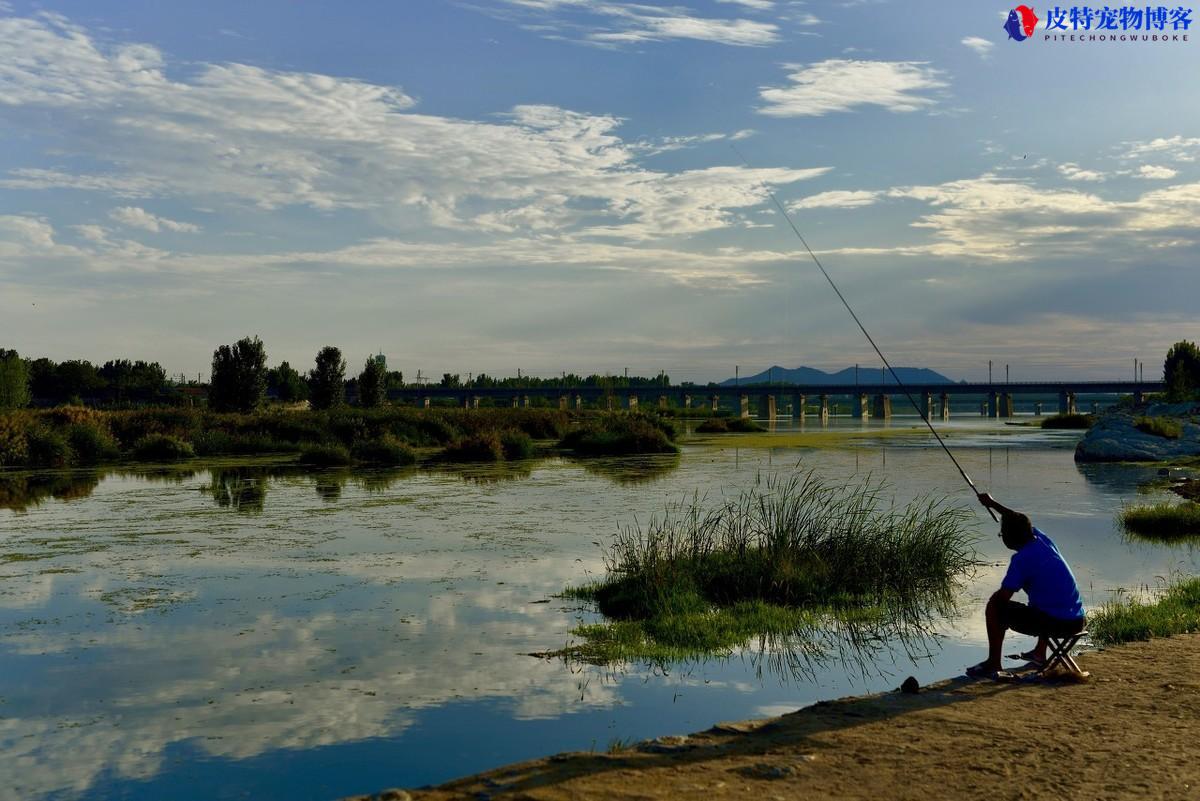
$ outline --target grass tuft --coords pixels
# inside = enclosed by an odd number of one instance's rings
[[[767,430],[751,418],[729,417],[727,418],[711,418],[702,423],[695,429],[697,433],[741,433],[762,432]]]
[[[320,467],[343,466],[351,464],[352,458],[349,449],[341,445],[310,445],[301,450],[298,463],[302,465]]]
[[[1200,503],[1188,501],[1179,504],[1165,501],[1155,504],[1130,506],[1123,508],[1119,515],[1119,522],[1127,533],[1144,539],[1165,540],[1187,539],[1200,537]]]
[[[811,473],[767,480],[716,508],[706,508],[699,497],[669,507],[663,515],[622,528],[605,556],[607,576],[600,582],[567,590],[567,596],[593,601],[610,622],[579,627],[575,633],[585,641],[572,654],[592,662],[669,658],[728,650],[757,637],[782,637],[802,630],[811,632],[830,613],[844,618],[869,611],[872,622],[889,618],[914,622],[924,619],[932,608],[948,608],[956,581],[976,564],[968,510],[925,497],[900,508],[885,500],[885,486],[867,481],[852,486],[826,481]]]
[[[1111,601],[1089,616],[1088,627],[1091,640],[1098,645],[1104,646],[1200,631],[1200,578],[1191,578],[1178,581],[1168,586],[1156,600],[1150,601],[1128,598]]]
[[[1168,439],[1179,439],[1182,435],[1183,431],[1181,423],[1174,419],[1166,417],[1152,417],[1142,416],[1135,419],[1135,428],[1144,433]]]
[[[672,441],[676,430],[671,422],[656,416],[637,414],[620,413],[604,415],[567,434],[559,443],[559,447],[570,450],[580,456],[597,456],[666,453],[678,453],[678,448]]]

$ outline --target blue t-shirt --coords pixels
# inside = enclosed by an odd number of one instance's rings
[[[1084,610],[1080,594],[1073,574],[1053,542],[1042,532],[1035,527],[1033,539],[1013,554],[1006,574],[1002,582],[1002,588],[1013,591],[1024,590],[1027,594],[1031,606],[1059,619],[1074,620],[1084,617]]]

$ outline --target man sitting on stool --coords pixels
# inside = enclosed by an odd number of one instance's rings
[[[967,669],[967,676],[997,678],[1002,668],[1002,648],[1006,631],[1010,629],[1039,638],[1035,649],[1020,656],[1040,667],[1046,662],[1047,636],[1069,636],[1082,631],[1085,625],[1085,616],[1080,594],[1073,574],[1055,545],[1047,536],[1032,525],[1029,517],[1004,506],[985,492],[977,495],[982,505],[1001,513],[1001,537],[1006,547],[1014,551],[1000,589],[991,596],[986,606],[986,622],[989,645],[988,659]],[[1029,601],[1029,606],[1012,600],[1016,590],[1025,590]]]

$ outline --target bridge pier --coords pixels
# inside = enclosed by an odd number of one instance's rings
[[[776,396],[764,394],[759,397],[757,410],[759,416],[768,420],[775,420],[777,415]]]
[[[825,394],[821,394],[819,397],[820,408],[819,406],[819,418],[822,423],[828,422],[830,414],[829,407],[829,396]]]
[[[1091,405],[1091,411],[1093,415],[1099,415],[1099,403],[1095,401]]]
[[[750,417],[749,408],[749,400],[748,395],[742,393],[739,397],[739,416],[742,418],[746,418]]]
[[[1043,404],[1040,402],[1036,402],[1034,405],[1034,414],[1038,417],[1042,416],[1043,412]]]
[[[626,398],[626,403],[625,408],[630,411],[636,411],[638,408],[638,395],[630,393]]]
[[[582,394],[576,392],[573,396],[573,408],[577,411],[582,410],[583,400]]]
[[[1000,399],[999,393],[995,391],[991,391],[988,395],[987,400],[987,417],[991,418],[995,418],[999,417]]]
[[[933,418],[935,408],[932,392],[926,391],[923,393],[922,404],[922,413],[926,420],[932,420]]]
[[[668,408],[668,399],[666,395],[660,395],[658,399],[658,406],[659,410],[664,410]]]
[[[568,396],[564,395],[560,395],[559,400],[559,411],[565,411],[568,409],[568,405],[569,401]]]
[[[476,395],[471,397],[470,407],[474,409],[480,409],[481,397]]]
[[[611,394],[605,394],[605,405],[606,411],[613,411],[615,403],[614,396]]]
[[[431,398],[427,396],[420,398],[419,404],[421,408],[427,409],[431,408]]]
[[[869,398],[868,394],[861,394],[852,398],[852,416],[857,419],[869,419],[870,415]]]
[[[1140,405],[1144,402],[1145,398],[1144,393],[1140,390],[1133,392],[1133,399],[1135,405]]]
[[[943,392],[940,397],[941,405],[941,419],[944,421],[949,421],[951,417],[950,400],[948,393]]]
[[[711,406],[710,409],[713,414],[719,411],[720,396],[715,394],[711,396],[710,401]]]
[[[891,418],[891,399],[889,395],[881,393],[875,396],[874,400],[874,404],[871,416],[877,419],[882,419],[886,420]]]
[[[997,416],[1000,418],[1010,418],[1014,416],[1014,408],[1013,397],[1011,393],[1004,393],[999,396],[999,401],[997,409]]]
[[[691,409],[692,405],[692,397],[688,394],[683,394],[683,409]]]
[[[1059,414],[1076,414],[1077,410],[1075,393],[1068,391],[1063,391],[1059,393]]]
[[[529,408],[531,404],[529,395],[523,395],[521,399],[523,408]]]
[[[793,397],[793,404],[792,415],[794,419],[804,420],[806,415],[806,396],[801,394],[795,394]]]

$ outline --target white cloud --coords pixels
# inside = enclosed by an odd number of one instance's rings
[[[774,8],[775,4],[774,0],[718,0],[718,2],[726,4],[736,4],[757,11],[768,11]]]
[[[626,238],[631,242],[690,235],[744,224],[735,211],[763,202],[765,184],[780,185],[813,177],[829,168],[753,170],[734,167],[670,172],[645,169],[636,160],[647,149],[620,139],[620,118],[537,105],[517,106],[494,122],[480,122],[416,113],[413,99],[400,89],[316,74],[277,72],[239,64],[197,65],[187,81],[168,78],[163,57],[151,47],[128,45],[105,49],[67,21],[58,19],[0,19],[0,103],[31,109],[52,129],[76,132],[69,148],[101,165],[83,175],[65,169],[17,168],[0,181],[8,189],[70,188],[124,197],[187,197],[199,205],[250,203],[267,210],[285,206],[368,211],[394,231],[421,240],[434,228],[468,237],[483,232],[560,237],[576,246],[580,237]],[[129,204],[114,212],[114,220],[147,230],[191,230],[188,223],[176,223]],[[664,139],[666,148],[716,140],[724,134]],[[162,251],[152,251],[154,264],[162,265]]]
[[[194,224],[176,221],[163,217],[155,215],[139,207],[117,207],[109,213],[110,218],[125,225],[157,233],[161,230],[192,233],[200,231],[200,227]]]
[[[1155,180],[1165,180],[1174,178],[1178,175],[1178,171],[1169,167],[1153,165],[1141,165],[1137,171],[1138,177]]]
[[[970,36],[961,40],[961,43],[975,52],[976,54],[985,59],[989,57],[994,47],[994,42],[984,38],[975,36]]]
[[[1171,137],[1158,138],[1147,141],[1136,141],[1126,143],[1126,155],[1134,158],[1148,155],[1169,157],[1179,161],[1191,162],[1195,160],[1200,151],[1200,137],[1185,137],[1176,135]]]
[[[807,65],[788,65],[790,86],[761,88],[760,96],[767,104],[759,109],[760,113],[778,117],[817,116],[853,109],[858,106],[875,105],[893,112],[911,112],[934,105],[935,100],[919,93],[947,87],[941,72],[923,62],[896,62],[834,59]]]
[[[779,41],[777,25],[742,19],[725,19],[694,16],[688,9],[676,6],[659,7],[646,4],[621,2],[593,2],[589,0],[504,0],[508,5],[547,20],[541,24],[524,26],[554,38],[577,38],[594,43],[612,45],[678,39],[691,39],[735,46],[764,46]],[[554,15],[562,11],[590,15],[590,24],[556,19]],[[738,4],[756,10],[766,10],[771,4],[766,0],[732,0]]]
[[[857,191],[835,190],[820,193],[803,198],[787,205],[790,211],[794,211],[818,208],[854,208],[875,204],[882,193],[877,191]]]
[[[30,216],[14,215],[0,215],[0,235],[9,241],[19,243],[37,250],[47,250],[55,246],[54,227],[42,219]]]
[[[1081,168],[1078,164],[1068,162],[1058,165],[1057,170],[1068,180],[1074,181],[1095,182],[1100,182],[1106,180],[1106,176],[1100,172]]]

